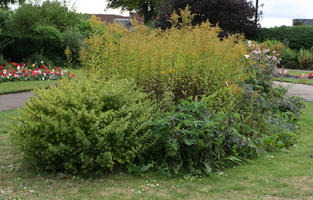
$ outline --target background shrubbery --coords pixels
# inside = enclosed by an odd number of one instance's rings
[[[37,62],[36,58],[42,57],[55,65],[63,65],[66,58],[64,54],[65,49],[68,47],[72,52],[71,57],[74,66],[79,65],[78,59],[83,35],[85,36],[88,29],[88,26],[87,17],[77,13],[66,5],[61,3],[58,1],[45,1],[40,5],[38,4],[28,3],[20,5],[17,10],[13,12],[6,10],[0,10],[0,29],[2,30],[2,34],[0,37],[0,43],[4,41],[9,41],[9,43],[0,50],[1,53],[9,60],[17,62]]]
[[[296,26],[292,26],[290,27],[284,26],[272,28],[263,28],[257,31],[257,34],[251,38],[259,42],[275,41],[283,43],[286,47],[281,54],[282,61],[280,65],[282,67],[293,69],[309,69],[309,70],[313,69],[313,53],[312,49],[313,45],[313,27],[306,25],[300,25]],[[277,50],[277,46],[275,49]]]
[[[250,39],[254,39],[259,42],[263,42],[267,40],[277,40],[283,42],[293,49],[300,50],[301,48],[310,49],[313,45],[313,26],[303,25],[299,25],[301,26],[285,26],[270,28],[263,28],[257,31],[257,33],[255,37]]]

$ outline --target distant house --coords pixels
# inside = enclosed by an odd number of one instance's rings
[[[313,26],[313,19],[293,19],[293,25],[309,25]]]
[[[144,17],[139,15],[140,14],[134,13],[130,13],[130,16],[125,16],[110,14],[89,14],[91,17],[91,15],[95,15],[95,16],[103,21],[103,22],[108,23],[118,23],[126,27],[131,27],[131,21],[135,19],[139,22],[142,23],[144,23]]]

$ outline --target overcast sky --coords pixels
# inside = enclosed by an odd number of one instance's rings
[[[285,25],[292,25],[292,18],[302,18],[313,19],[313,0],[259,0],[260,4],[264,4],[264,6],[261,10],[263,11],[263,16],[261,22],[262,27],[271,27]],[[98,14],[102,13],[113,14],[120,14],[120,10],[114,10],[110,9],[105,11],[106,5],[105,0],[71,0],[76,6],[77,11],[85,13],[89,13]],[[129,15],[125,11],[122,15]],[[255,0],[252,1],[255,2]]]

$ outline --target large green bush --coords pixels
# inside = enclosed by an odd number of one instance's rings
[[[65,58],[64,52],[67,46],[71,47],[74,56],[72,60],[76,61],[75,66],[78,61],[79,44],[82,42],[82,34],[86,35],[89,33],[85,33],[88,29],[88,24],[85,16],[77,13],[61,3],[57,1],[46,1],[41,4],[31,3],[22,4],[15,12],[0,10],[0,29],[3,29],[3,33],[0,39],[0,44],[2,40],[11,43],[4,48],[0,52],[9,60],[17,62],[34,62],[36,61],[35,57],[46,57],[43,59],[53,61],[55,65],[60,65],[64,64]],[[68,30],[78,30],[75,32]],[[80,30],[83,33],[79,33]]]
[[[134,163],[153,143],[150,125],[155,116],[156,106],[148,99],[146,94],[140,92],[132,81],[122,80],[117,81],[113,80],[105,82],[99,80],[89,79],[90,80],[72,81],[63,81],[57,86],[52,86],[47,90],[40,90],[35,92],[35,97],[31,97],[30,101],[26,102],[26,106],[21,110],[17,120],[19,124],[10,131],[13,136],[13,140],[24,153],[26,158],[46,170],[53,171],[64,171],[72,173],[97,171],[106,172],[121,168]]]
[[[76,25],[80,23],[82,16],[69,8],[58,1],[43,1],[42,5],[38,4],[28,3],[21,5],[15,12],[13,16],[12,22],[14,31],[25,34],[33,34],[34,30],[38,25],[45,26],[53,26],[58,30],[62,32],[70,27],[74,27]]]
[[[299,50],[299,49],[303,48],[310,49],[313,45],[313,26],[302,25],[300,26],[290,26],[292,27],[284,26],[272,28],[263,28],[259,30],[258,31],[254,39],[260,42],[263,42],[267,40],[278,40],[287,44],[290,48]]]

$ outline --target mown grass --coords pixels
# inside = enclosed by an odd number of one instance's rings
[[[306,109],[302,121],[302,133],[299,138],[298,144],[291,149],[275,153],[266,154],[259,158],[250,161],[246,164],[220,172],[212,174],[210,177],[202,178],[172,178],[162,177],[152,174],[146,174],[142,177],[139,177],[123,174],[104,176],[96,175],[87,177],[71,176],[63,174],[47,174],[31,166],[25,162],[21,155],[9,141],[9,134],[0,134],[0,200],[7,199],[19,199],[46,200],[67,199],[71,200],[80,199],[170,199],[313,199],[313,158],[310,157],[313,152],[313,103],[306,103]],[[0,113],[1,125],[6,121],[7,116],[16,114],[15,110]]]
[[[58,81],[18,81],[14,82],[8,82],[0,83],[0,94],[12,93],[17,92],[29,91],[38,88],[42,88],[46,87],[50,84],[53,84],[57,82]],[[79,78],[83,76],[83,74],[82,70],[74,69],[69,70],[71,73],[76,75],[76,78]]]
[[[11,109],[13,110],[9,110],[1,112],[0,113],[0,135],[5,132],[6,129],[10,123],[10,117],[12,117],[17,114],[17,110],[15,109]]]

